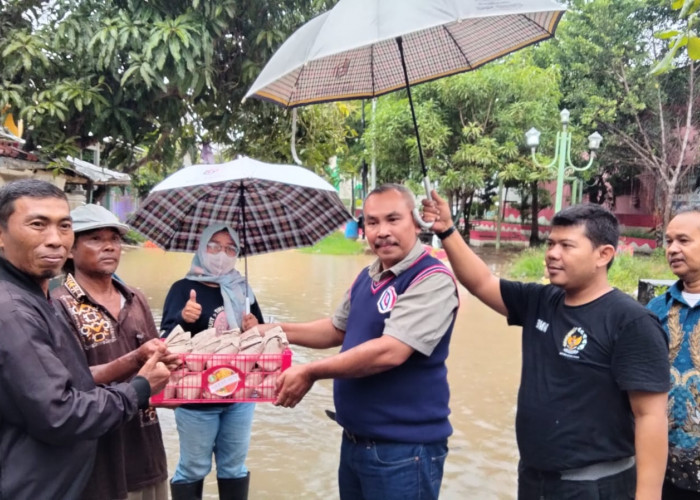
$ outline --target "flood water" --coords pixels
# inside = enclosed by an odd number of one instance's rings
[[[451,422],[454,427],[441,490],[441,499],[474,500],[515,499],[517,454],[514,431],[515,404],[520,368],[520,337],[518,328],[507,326],[505,319],[484,306],[460,287],[461,305],[452,338],[448,366],[448,375],[451,391]],[[336,473],[341,437],[340,428],[324,414],[324,410],[333,408],[331,380],[317,383],[296,409],[277,408],[270,403],[258,403],[247,465],[251,472],[250,498],[254,500],[301,499],[338,499]],[[307,321],[330,315],[359,271],[373,260],[371,256],[326,256],[287,251],[248,258],[249,280],[265,316],[273,316],[279,321]],[[158,322],[168,286],[188,272],[191,254],[167,253],[157,249],[138,249],[124,252],[118,274],[128,283],[141,289],[148,298]],[[178,439],[172,410],[159,409],[171,477],[178,458]],[[315,351],[295,346],[293,363],[303,363],[333,354],[336,350]],[[205,481],[205,498],[217,498],[216,476],[213,470]],[[504,258],[494,253],[484,253],[484,258],[497,271]],[[242,260],[237,267],[243,272]]]

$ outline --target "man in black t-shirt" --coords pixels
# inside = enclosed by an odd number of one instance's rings
[[[522,355],[522,375],[516,419],[516,433],[520,454],[518,496],[519,500],[618,499],[656,500],[660,498],[667,456],[667,424],[666,409],[669,380],[668,347],[665,334],[656,318],[631,298],[608,285],[607,272],[613,260],[619,235],[619,226],[616,217],[601,206],[588,204],[570,207],[554,215],[545,258],[551,285],[527,284],[498,279],[454,230],[448,204],[433,191],[432,200],[423,201],[426,220],[434,220],[433,229],[441,240],[458,279],[470,292],[491,308],[506,316],[510,324],[523,326]]]

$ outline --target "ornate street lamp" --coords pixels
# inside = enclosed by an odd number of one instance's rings
[[[557,133],[555,154],[552,162],[544,167],[550,169],[556,165],[557,171],[557,180],[555,206],[555,212],[559,212],[562,207],[563,189],[565,173],[569,174],[575,171],[584,171],[588,169],[592,166],[596,152],[599,148],[603,137],[599,133],[595,132],[588,137],[590,153],[590,159],[587,165],[583,167],[575,167],[571,161],[571,146],[572,134],[567,130],[569,122],[570,114],[568,110],[563,109],[560,114],[562,127],[562,131]],[[542,166],[536,159],[536,150],[539,145],[539,140],[541,133],[533,127],[525,134],[527,145],[531,148],[533,161],[537,166]],[[580,201],[582,195],[582,186],[580,190],[578,194],[572,186],[572,204],[576,203],[577,198]]]

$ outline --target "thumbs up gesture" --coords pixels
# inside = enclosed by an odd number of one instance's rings
[[[189,300],[186,303],[181,313],[183,320],[187,323],[193,323],[198,320],[201,314],[202,310],[201,305],[197,303],[196,296],[196,292],[193,288],[190,292]]]
[[[156,394],[165,388],[170,376],[170,371],[161,360],[163,354],[159,351],[155,351],[145,364],[141,368],[137,374],[146,378],[150,384],[151,390],[151,394]]]

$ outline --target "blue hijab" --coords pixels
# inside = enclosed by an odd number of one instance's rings
[[[214,234],[224,230],[228,232],[234,242],[237,255],[240,254],[240,242],[237,233],[224,223],[213,223],[202,231],[197,251],[193,258],[190,270],[186,276],[189,280],[202,282],[217,283],[220,287],[227,321],[231,329],[238,328],[242,329],[242,320],[246,310],[246,291],[251,304],[255,302],[252,290],[247,284],[246,279],[235,269],[225,275],[217,276],[213,274],[204,265],[207,246]]]

